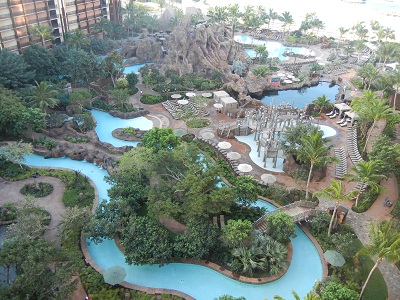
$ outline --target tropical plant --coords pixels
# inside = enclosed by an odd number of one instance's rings
[[[159,128],[155,128],[150,130],[145,134],[143,135],[142,140],[142,144],[144,147],[152,149],[156,153],[162,150],[170,150],[176,147],[180,144],[180,138],[174,134],[171,128]]]
[[[222,24],[226,22],[228,18],[229,15],[227,10],[226,7],[214,6],[216,7],[210,7],[207,13],[207,15],[210,19],[210,22],[213,23]]]
[[[311,180],[312,174],[314,167],[318,167],[325,166],[327,163],[336,161],[336,158],[330,156],[329,151],[331,147],[327,145],[328,140],[323,138],[321,132],[317,132],[316,134],[304,136],[301,140],[300,146],[297,152],[297,158],[301,161],[309,164],[309,173],[307,181],[306,190],[306,200],[309,196],[309,185]]]
[[[373,129],[378,121],[383,119],[387,120],[391,117],[393,112],[389,106],[388,106],[386,101],[381,100],[371,91],[364,91],[364,95],[360,98],[356,98],[352,103],[352,107],[357,113],[360,117],[366,120],[372,121],[372,126],[368,129],[368,133],[365,142],[363,153],[365,153],[367,148],[368,143]]]
[[[394,228],[394,223],[390,221],[385,223],[377,224],[371,224],[370,232],[369,234],[370,242],[359,251],[356,255],[368,255],[376,257],[376,261],[369,274],[364,284],[360,293],[359,300],[361,299],[367,286],[370,279],[374,271],[382,262],[385,258],[389,263],[398,263],[400,260],[400,232]]]
[[[245,63],[240,60],[234,60],[232,64],[231,68],[234,73],[240,75],[238,76],[242,76],[247,67]]]
[[[252,69],[251,70],[251,71],[255,76],[260,77],[266,77],[269,73],[270,75],[270,70],[268,66],[259,66]]]
[[[364,89],[365,89],[367,83],[368,83],[367,88],[369,90],[373,81],[377,79],[379,74],[378,70],[371,64],[369,63],[367,63],[357,70],[357,75],[361,77],[362,79],[363,90]]]
[[[353,198],[358,195],[359,191],[354,190],[347,194],[345,194],[345,187],[343,182],[333,179],[332,178],[330,186],[327,187],[321,190],[314,193],[313,196],[320,197],[328,198],[330,200],[336,200],[336,201],[332,215],[329,225],[328,232],[328,238],[329,236],[330,238],[335,218],[336,219],[336,215],[338,206],[340,201],[349,200]]]
[[[315,108],[319,109],[319,113],[320,113],[324,110],[328,110],[332,108],[333,106],[333,104],[327,99],[326,95],[321,95],[323,96],[316,97],[318,98],[312,101],[312,103],[317,107]]]
[[[236,27],[240,24],[239,21],[239,20],[242,15],[241,11],[240,13],[239,5],[236,3],[234,4],[232,4],[228,5],[227,10],[229,14],[228,15],[228,20],[230,24],[232,27],[232,39],[234,36]]]
[[[292,217],[286,213],[282,211],[278,211],[274,213],[267,216],[265,220],[266,224],[266,231],[269,236],[273,239],[283,244],[289,243],[290,239],[296,236],[295,231],[295,226]]]
[[[34,108],[40,108],[44,113],[49,108],[54,108],[57,104],[58,106],[59,100],[55,97],[59,94],[57,90],[53,88],[52,84],[43,81],[39,83],[35,81],[36,85],[36,86],[32,87],[31,93],[32,93],[30,97],[29,96],[30,102],[29,100],[28,105]]]
[[[355,173],[353,174],[345,174],[344,178],[350,178],[350,182],[351,181],[361,182],[360,192],[357,196],[355,202],[355,206],[358,206],[358,202],[359,198],[364,192],[367,186],[370,189],[378,193],[385,191],[385,189],[378,183],[387,176],[380,174],[381,169],[382,169],[380,161],[371,160],[369,161],[362,161],[358,162],[356,166],[352,166],[350,169]]]
[[[350,29],[347,29],[343,27],[340,27],[339,30],[339,38],[337,46],[337,50],[338,49],[341,41],[344,35],[349,32]]]
[[[45,47],[45,41],[48,40],[53,39],[54,37],[52,34],[53,31],[52,27],[40,24],[30,28],[30,30],[33,36],[37,36],[41,38],[41,42],[43,47]]]
[[[18,87],[22,87],[29,83],[33,79],[34,75],[34,71],[28,71],[28,64],[24,60],[22,56],[10,51],[7,49],[0,49],[0,87],[4,87],[6,88],[13,89]]]
[[[290,27],[294,22],[293,16],[292,16],[290,12],[286,11],[284,12],[283,12],[280,18],[280,22],[281,21],[284,23],[283,28],[283,33],[287,32],[286,31],[286,28],[289,32],[290,31]]]
[[[67,32],[66,35],[65,43],[69,46],[74,47],[77,49],[81,49],[83,47],[81,46],[87,45],[90,43],[89,39],[81,30],[77,28],[71,32]]]

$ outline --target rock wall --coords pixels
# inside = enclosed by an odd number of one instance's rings
[[[134,43],[125,46],[120,50],[120,54],[125,58],[130,58],[135,57],[135,59],[130,61],[132,63],[157,62],[162,56],[161,43],[156,41],[154,38],[147,38],[132,42]]]
[[[181,75],[192,73],[197,73],[204,76],[211,76],[213,71],[218,71],[224,74],[225,80],[229,81],[232,76],[232,72],[228,62],[241,58],[244,59],[245,53],[239,45],[231,37],[231,31],[227,28],[223,26],[211,25],[207,27],[205,25],[195,26],[187,24],[180,25],[182,26],[177,26],[169,36],[165,44],[167,53],[161,65],[161,71],[165,71],[169,69],[175,70]]]
[[[149,114],[149,111],[147,110],[140,110],[132,112],[122,112],[114,110],[112,110],[108,113],[111,115],[118,118],[125,119],[131,119],[143,116]]]

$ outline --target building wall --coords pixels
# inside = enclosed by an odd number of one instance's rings
[[[114,2],[117,0],[0,0],[0,49],[7,49],[22,52],[32,42],[40,44],[42,39],[32,36],[30,29],[39,24],[52,27],[53,31],[54,40],[44,41],[47,46],[54,44],[60,44],[63,40],[65,33],[71,30],[78,29],[82,30],[88,34],[93,34],[93,26],[103,18],[109,18],[109,9],[110,1]]]

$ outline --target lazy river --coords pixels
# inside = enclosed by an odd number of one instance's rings
[[[181,291],[199,300],[209,300],[227,294],[237,297],[243,296],[250,300],[272,299],[275,294],[287,298],[292,297],[291,291],[295,290],[301,297],[305,296],[313,287],[316,281],[322,278],[322,263],[316,247],[303,232],[296,226],[297,237],[292,239],[293,253],[292,261],[285,275],[273,282],[259,285],[247,284],[228,278],[213,270],[202,266],[182,263],[174,263],[161,267],[157,265],[133,266],[126,264],[124,255],[118,248],[113,240],[106,240],[101,244],[88,243],[88,249],[91,256],[98,265],[104,269],[117,265],[124,267],[127,273],[125,280],[130,283],[148,287],[173,289]],[[26,158],[26,163],[31,166],[52,167],[66,168],[78,171],[85,175],[93,181],[98,190],[100,200],[108,200],[107,190],[111,187],[103,178],[108,174],[105,170],[91,163],[83,161],[75,161],[68,158],[54,158],[48,159],[35,155],[31,155]],[[260,199],[257,204],[271,210],[273,206]],[[92,111],[96,117],[98,126],[103,126],[100,122],[102,112]],[[145,117],[142,125],[139,120],[136,127],[149,126]],[[120,124],[118,126],[123,127],[132,126]],[[112,132],[111,124],[106,125]],[[121,122],[130,122],[133,120],[122,120]],[[110,139],[106,142],[113,143]]]

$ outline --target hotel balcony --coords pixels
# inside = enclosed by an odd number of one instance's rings
[[[0,14],[0,21],[2,19],[6,19],[10,18],[10,14]]]
[[[11,24],[10,25],[6,25],[0,26],[0,32],[11,30],[15,27]]]
[[[15,40],[15,35],[8,35],[10,36],[6,36],[2,37],[2,41],[4,42],[12,40]]]

